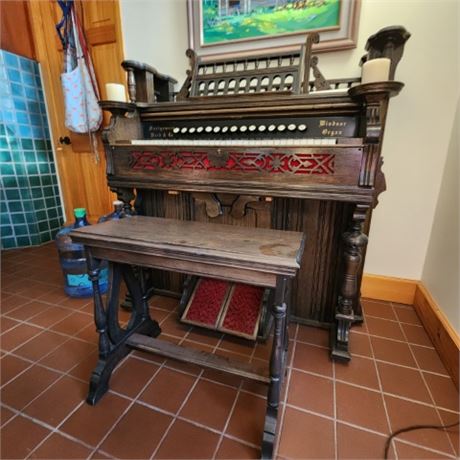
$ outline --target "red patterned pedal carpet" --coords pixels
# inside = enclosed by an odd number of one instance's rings
[[[261,313],[264,288],[243,284],[231,283],[202,277],[197,283],[182,317],[182,321],[189,323],[255,340],[257,335]]]

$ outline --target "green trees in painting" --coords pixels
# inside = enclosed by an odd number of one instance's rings
[[[301,32],[325,28],[337,27],[339,23],[340,0],[202,0],[203,37],[205,45],[242,39],[247,39],[266,36],[275,36],[283,34]]]

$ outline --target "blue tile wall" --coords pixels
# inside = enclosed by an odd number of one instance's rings
[[[0,51],[0,216],[1,244],[3,249],[41,244],[52,240],[63,223],[63,216],[56,171],[51,146],[42,86],[38,65],[35,61],[1,50]]]

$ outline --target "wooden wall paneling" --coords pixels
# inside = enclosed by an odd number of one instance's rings
[[[37,59],[41,64],[44,77],[45,94],[49,110],[52,135],[57,161],[57,166],[62,188],[67,221],[73,220],[73,207],[86,207],[90,220],[95,220],[101,215],[110,212],[115,195],[110,192],[107,186],[105,170],[106,166],[102,143],[99,136],[99,163],[95,164],[94,157],[90,150],[88,135],[75,135],[65,128],[63,121],[64,117],[64,107],[60,82],[60,75],[62,71],[62,48],[56,34],[55,25],[61,18],[61,12],[55,1],[48,0],[29,3],[32,32],[36,49]],[[89,45],[101,93],[101,98],[105,98],[105,83],[111,81],[125,83],[124,74],[120,64],[123,59],[123,50],[119,8],[118,1],[104,1],[88,0],[77,5],[86,33],[93,42]],[[59,136],[69,136],[73,142],[69,145],[62,145],[58,143]],[[104,123],[109,121],[106,113]]]
[[[32,59],[36,58],[30,21],[28,11],[27,1],[23,0],[0,0],[0,48],[7,51]]]

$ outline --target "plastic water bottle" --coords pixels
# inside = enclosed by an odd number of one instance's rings
[[[88,297],[93,295],[92,283],[88,277],[84,246],[80,244],[73,243],[69,235],[73,229],[90,225],[86,217],[86,208],[76,208],[74,211],[75,220],[74,224],[64,227],[56,234],[55,242],[58,250],[61,267],[64,275],[65,284],[64,287],[66,294],[72,297]],[[107,267],[102,266],[99,281],[99,286],[102,294],[107,291],[108,277],[108,272]]]
[[[99,218],[98,223],[100,223],[112,220],[118,220],[125,217],[131,217],[131,214],[126,213],[124,209],[124,202],[119,200],[114,200],[113,203],[114,211],[111,213],[103,216]]]

